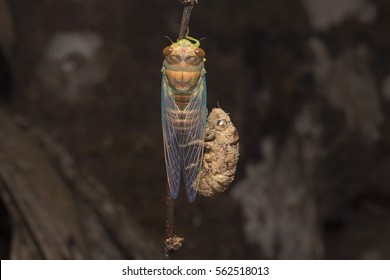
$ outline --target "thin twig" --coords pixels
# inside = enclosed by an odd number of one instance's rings
[[[178,250],[182,245],[184,238],[179,237],[173,234],[174,224],[174,202],[172,197],[168,186],[167,185],[166,198],[166,237],[164,245],[164,250],[165,256],[168,260],[170,252]],[[178,40],[185,38],[187,36],[189,28],[188,28],[191,12],[195,4],[197,4],[199,0],[179,0],[184,6],[182,19],[180,29]]]
[[[191,12],[194,6],[194,5],[198,3],[198,0],[179,0],[183,5],[184,6],[182,19],[180,28],[178,40],[182,39],[188,34],[189,26],[188,28]]]
[[[174,218],[174,205],[172,197],[168,186],[167,185],[166,200],[166,239],[164,243],[164,250],[165,256],[168,260],[170,251],[168,244],[168,240],[172,239],[173,238]]]

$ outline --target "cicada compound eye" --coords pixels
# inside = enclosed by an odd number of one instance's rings
[[[171,55],[172,51],[173,53],[173,48],[170,46],[164,48],[162,53],[164,57],[166,57],[170,55]]]
[[[201,59],[205,58],[206,55],[204,50],[200,48],[196,48],[195,51],[195,53],[198,58],[203,58]]]
[[[219,130],[221,130],[225,129],[227,125],[227,121],[224,119],[219,119],[216,124],[216,128]]]

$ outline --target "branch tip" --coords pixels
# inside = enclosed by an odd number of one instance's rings
[[[178,40],[185,38],[188,34],[189,30],[188,24],[189,26],[189,21],[191,13],[192,10],[195,4],[198,4],[198,0],[179,0],[183,5],[184,6],[182,19],[180,28]]]

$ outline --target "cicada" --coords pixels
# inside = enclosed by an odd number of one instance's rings
[[[199,181],[199,176],[202,166],[202,162],[205,132],[207,110],[206,105],[206,88],[205,69],[204,65],[205,59],[205,51],[201,49],[199,41],[188,36],[184,39],[181,39],[167,47],[163,49],[164,60],[162,70],[162,122],[166,170],[169,188],[171,195],[173,199],[177,198],[179,191],[181,182],[183,182],[188,200],[191,202],[195,199]]]

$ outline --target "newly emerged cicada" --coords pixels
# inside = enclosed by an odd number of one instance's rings
[[[199,182],[203,153],[207,111],[206,104],[206,84],[204,63],[205,59],[205,51],[199,47],[199,41],[189,37],[184,38],[186,39],[181,39],[167,47],[163,51],[164,58],[162,70],[162,122],[166,168],[169,188],[172,198],[177,198],[182,180],[184,183],[187,199],[191,202],[195,199]]]

